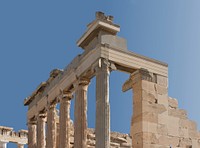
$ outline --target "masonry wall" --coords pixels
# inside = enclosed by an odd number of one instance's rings
[[[198,130],[197,131],[197,126],[195,122],[188,119],[186,111],[178,108],[178,102],[175,98],[168,97],[168,81],[166,77],[156,76],[152,77],[153,75],[148,73],[138,72],[132,78],[134,82],[133,86],[133,90],[134,94],[133,99],[134,110],[131,125],[131,134],[133,141],[133,147],[136,148],[169,148],[170,146],[173,148],[200,148],[200,134]]]

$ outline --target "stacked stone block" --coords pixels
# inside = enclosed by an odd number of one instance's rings
[[[28,141],[28,131],[26,130],[20,130],[17,132],[13,131],[13,128],[10,127],[0,126],[0,148],[5,148],[7,147],[7,143],[16,143],[17,148],[24,148],[24,145],[26,145]]]
[[[110,148],[132,148],[132,140],[130,136],[131,135],[114,132],[111,132],[110,139],[111,139]],[[87,132],[87,148],[95,148],[96,142],[95,133],[94,129],[88,129]],[[73,126],[72,126],[70,134],[70,147],[73,148],[74,146],[74,131]]]
[[[196,148],[200,148],[200,134],[197,130],[197,127],[195,123],[187,118],[187,112],[184,110],[178,108],[178,100],[168,97],[168,82],[167,78],[157,75],[152,74],[146,71],[140,70],[132,74],[131,78],[133,82],[133,90],[134,94],[133,99],[133,104],[134,108],[133,113],[131,125],[131,134],[133,142],[133,148],[155,148],[160,147],[165,148],[169,148],[170,146],[174,148],[189,148],[191,147]]]

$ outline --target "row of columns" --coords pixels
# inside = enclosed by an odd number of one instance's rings
[[[60,115],[59,122],[60,126],[59,135],[59,141],[56,141],[57,137],[56,136],[57,129],[56,131],[56,101],[50,104],[47,111],[47,115],[43,113],[38,115],[37,119],[37,123],[32,121],[28,123],[28,128],[29,132],[28,136],[28,144],[29,148],[56,148],[56,145],[59,145],[59,148],[70,148],[70,101],[73,97],[71,91],[66,91],[68,92],[63,92],[63,96],[60,100]],[[96,148],[106,148],[110,147],[110,115],[109,92],[109,76],[110,72],[109,63],[103,60],[103,62],[95,68],[96,74],[96,126],[95,130],[96,136]],[[74,122],[74,148],[87,148],[87,93],[88,87],[90,80],[86,78],[80,78],[75,85],[75,99]],[[46,115],[47,117],[47,136],[45,136],[45,131]]]
[[[0,148],[7,148],[7,143],[9,143],[9,141],[1,140],[0,141]],[[15,143],[17,144],[17,148],[24,148],[24,145],[26,144],[22,143]]]

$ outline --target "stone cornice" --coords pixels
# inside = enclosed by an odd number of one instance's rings
[[[96,15],[96,20],[95,20],[91,23],[88,25],[88,29],[87,30],[77,42],[77,46],[82,47],[84,49],[85,45],[86,47],[87,45],[93,38],[97,36],[98,33],[102,30],[103,30],[108,33],[111,34],[116,35],[116,33],[120,31],[120,29],[119,25],[114,24],[113,21],[113,17],[111,16],[105,16],[104,13],[100,12],[97,12]]]
[[[35,97],[38,93],[42,93],[47,85],[47,82],[42,82],[36,89],[32,94],[31,96],[30,96],[24,100],[24,105],[28,105]]]

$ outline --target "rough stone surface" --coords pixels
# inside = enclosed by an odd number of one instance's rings
[[[21,148],[23,148],[25,144],[26,146],[28,143],[28,131],[26,130],[20,130],[17,132],[13,131],[13,128],[10,127],[0,126],[0,148],[6,148],[7,144],[7,143],[11,142],[12,143],[16,143],[16,147]],[[34,147],[35,145],[35,143],[30,143],[33,144],[29,147]],[[33,127],[31,126],[34,130],[35,126],[35,123],[30,125],[34,125]]]
[[[56,148],[56,134],[57,130],[56,119],[57,112],[56,111],[56,104],[54,103],[50,105],[48,110],[47,117],[47,139],[46,146],[49,148]]]
[[[132,141],[130,135],[126,134],[124,134],[116,132],[111,132],[110,137],[111,142],[110,144],[110,148],[132,148]],[[91,147],[95,148],[96,144],[96,140],[95,133],[94,129],[88,129],[87,132],[88,133],[87,136],[87,146],[88,148]],[[74,139],[72,134],[70,139],[70,147],[73,147],[74,143]],[[73,125],[71,128],[71,129],[73,133]]]
[[[132,88],[133,86],[133,91],[134,95],[133,100],[134,104],[133,113],[131,124],[131,129],[132,143],[133,147],[144,148],[155,148],[166,147],[166,148],[170,146],[174,148],[187,148],[191,147],[199,148],[200,134],[197,130],[196,123],[188,119],[186,111],[178,108],[178,101],[168,96],[168,87],[166,78],[161,78],[157,79],[154,83],[152,77],[153,74],[147,74],[147,72],[143,72],[139,71],[131,75],[134,82]]]
[[[89,82],[90,81],[84,80],[79,80],[77,87],[75,93],[76,91],[75,106],[75,112],[74,130],[75,128],[74,135],[75,139],[74,143],[74,147],[77,148],[85,148],[87,143],[87,90]]]
[[[178,108],[178,101],[168,96],[168,65],[164,63],[128,51],[125,39],[119,38],[116,33],[120,31],[119,25],[113,24],[113,16],[106,16],[101,12],[96,12],[96,19],[89,24],[86,31],[76,44],[83,48],[84,52],[73,59],[71,63],[63,70],[56,69],[51,72],[49,79],[45,82],[41,83],[31,96],[24,100],[24,104],[29,106],[27,115],[28,121],[37,117],[38,113],[47,110],[47,148],[56,148],[60,139],[61,146],[64,145],[77,148],[130,148],[169,148],[170,146],[174,148],[191,148],[189,147],[199,148],[200,142],[200,134],[197,130],[196,123],[188,119],[186,111]],[[131,122],[131,128],[130,135],[110,132],[110,114],[109,91],[109,75],[112,70],[116,70],[131,73],[130,77],[122,87],[122,91],[133,90],[133,112]],[[96,119],[95,134],[93,129],[87,129],[87,103],[86,90],[82,82],[75,85],[81,78],[85,78],[89,80],[94,77],[96,77]],[[76,94],[75,107],[75,117],[74,126],[69,127],[69,101],[64,107],[61,101],[61,116],[59,126],[56,117],[56,109],[47,109],[51,102],[59,103],[57,99],[65,91],[69,91]],[[36,137],[37,126],[28,124],[29,134],[29,148],[35,148],[37,140],[41,141],[40,137]],[[6,136],[9,132],[2,131]],[[61,130],[59,133],[58,126]],[[43,125],[38,128],[45,127]],[[38,133],[43,137],[42,133]]]

